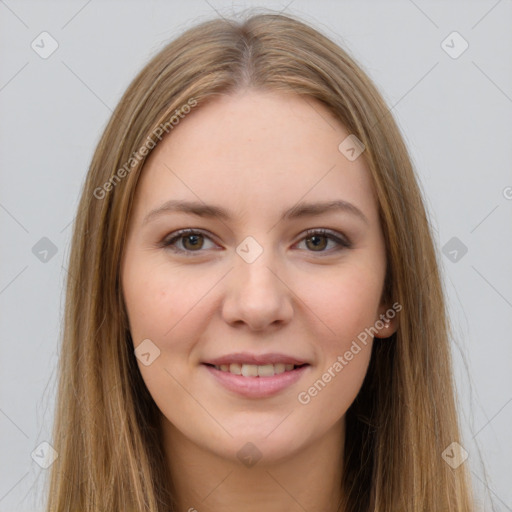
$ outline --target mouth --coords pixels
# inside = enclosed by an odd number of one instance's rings
[[[208,371],[214,386],[220,385],[220,387],[236,396],[248,399],[258,399],[269,398],[276,395],[297,383],[310,370],[310,365],[306,363],[302,364],[283,363],[265,364],[258,365],[254,364],[236,363],[218,365],[210,363],[204,363],[200,365]]]
[[[302,364],[281,363],[260,365],[244,363],[236,363],[216,365],[208,363],[204,364],[221,372],[223,372],[244,377],[255,377],[266,378],[295,371],[306,366],[310,366],[306,363]]]

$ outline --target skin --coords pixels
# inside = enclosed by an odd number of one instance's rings
[[[161,353],[147,366],[137,359],[144,382],[162,414],[163,442],[180,511],[334,511],[338,509],[346,411],[360,390],[369,362],[372,344],[373,338],[306,405],[298,402],[298,393],[306,391],[348,350],[358,334],[373,325],[392,304],[381,302],[386,268],[385,246],[369,172],[363,156],[350,162],[337,147],[350,134],[318,101],[284,93],[247,90],[197,106],[153,151],[145,165],[137,190],[122,262],[122,286],[135,348],[148,338]],[[311,364],[298,382],[268,398],[246,398],[223,388],[201,363],[210,359],[241,351],[259,354],[278,352],[298,357]],[[168,212],[144,221],[147,214],[172,198],[222,206],[232,214],[231,220]],[[283,211],[302,202],[341,200],[351,202],[365,215],[367,222],[350,212],[336,211],[290,220],[279,220]],[[264,252],[250,264],[235,251],[248,235],[255,239]],[[191,255],[176,252],[162,244],[174,233],[182,228],[202,229],[204,237],[178,239],[173,246]],[[306,229],[328,229],[351,240],[348,249],[323,236],[313,239],[305,233]],[[236,454],[249,442],[255,445],[261,457],[254,466],[243,465]],[[383,339],[397,329],[394,319],[376,335]]]

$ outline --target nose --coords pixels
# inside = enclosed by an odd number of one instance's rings
[[[264,251],[257,260],[250,263],[235,254],[235,267],[229,274],[229,280],[226,284],[226,292],[222,307],[222,314],[225,321],[233,326],[246,325],[250,330],[259,331],[289,323],[293,315],[293,293],[288,286],[282,271],[277,271],[272,268],[279,268],[272,259],[270,251]]]

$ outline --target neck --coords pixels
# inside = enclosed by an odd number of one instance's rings
[[[263,459],[251,466],[245,466],[236,458],[222,457],[197,445],[188,439],[164,418],[164,441],[166,454],[172,477],[172,486],[179,511],[196,512],[215,512],[233,510],[244,512],[265,510],[269,512],[340,512],[341,486],[344,434],[344,419],[318,439],[284,459],[262,463]]]

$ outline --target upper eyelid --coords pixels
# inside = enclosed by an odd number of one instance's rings
[[[199,228],[185,228],[180,230],[174,231],[164,238],[163,242],[164,244],[168,243],[174,239],[177,240],[188,235],[200,234],[210,239],[215,242],[215,237],[206,231]]]

